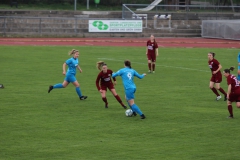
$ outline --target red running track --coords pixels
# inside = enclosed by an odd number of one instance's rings
[[[33,46],[56,46],[60,45],[73,46],[145,46],[148,39],[149,38],[0,38],[0,46],[3,45],[11,45],[24,46],[28,45]],[[189,48],[240,48],[240,41],[229,40],[219,39],[194,38],[193,38],[156,38],[157,44],[158,42],[159,47],[173,47],[180,48],[178,47]]]

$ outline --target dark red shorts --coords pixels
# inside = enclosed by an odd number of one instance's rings
[[[114,89],[114,87],[113,83],[111,83],[106,85],[101,85],[101,89],[107,91],[107,87],[109,90]]]
[[[220,74],[215,74],[214,76],[213,74],[210,80],[211,81],[215,83],[221,83],[222,81],[222,75]]]
[[[156,61],[156,54],[147,54],[147,55],[148,60],[152,60],[150,61],[154,62]]]
[[[240,102],[240,90],[239,89],[234,92],[231,92],[229,96],[229,99],[227,99],[231,102]]]

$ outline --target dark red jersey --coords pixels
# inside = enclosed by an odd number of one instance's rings
[[[148,40],[147,42],[148,54],[155,54],[156,47],[157,49],[158,47],[158,46],[156,42],[151,42],[151,40]]]
[[[112,84],[112,80],[111,77],[113,72],[111,72],[113,71],[109,69],[108,68],[107,73],[103,73],[103,71],[100,72],[97,77],[96,82],[96,86],[98,89],[99,91],[101,88],[99,85],[99,80],[102,87],[102,85],[107,86],[109,86],[107,85]],[[117,79],[113,78],[114,81],[117,81],[115,80]]]
[[[233,92],[239,89],[240,89],[239,84],[237,78],[233,75],[229,75],[227,78],[227,84],[230,85],[231,83],[231,92]]]
[[[208,63],[210,68],[213,74],[213,71],[216,71],[219,67],[220,63],[215,59],[214,59],[210,61],[208,61]],[[220,70],[215,74],[218,75],[222,75]]]

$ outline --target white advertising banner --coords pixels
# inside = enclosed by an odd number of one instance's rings
[[[142,20],[89,20],[89,32],[142,32]]]

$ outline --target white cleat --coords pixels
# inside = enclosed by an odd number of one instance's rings
[[[152,72],[155,73],[155,71]]]
[[[151,70],[149,70],[148,73],[151,73]]]
[[[220,100],[222,98],[221,95],[219,97],[218,95],[216,99],[217,101]]]

